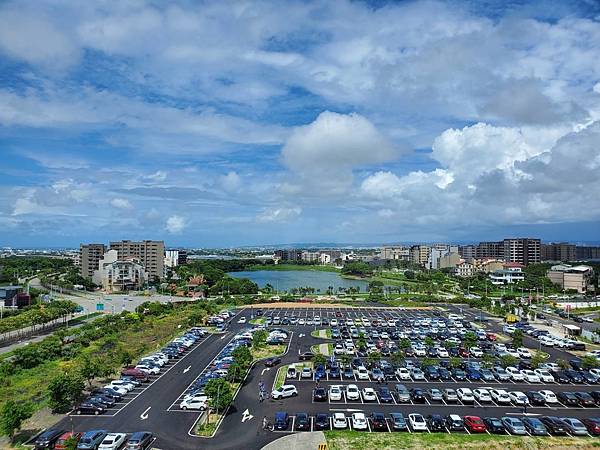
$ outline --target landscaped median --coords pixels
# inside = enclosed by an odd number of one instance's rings
[[[600,444],[596,438],[562,437],[532,437],[480,434],[416,433],[395,432],[391,433],[368,433],[357,431],[326,431],[325,434],[329,450],[362,450],[375,448],[379,450],[414,449],[430,449],[461,450],[465,449],[478,450],[484,447],[488,450],[537,449],[586,449],[597,448]]]
[[[331,329],[322,329],[318,330],[315,330],[311,332],[311,336],[317,338],[327,339],[331,339],[332,338],[332,334]]]
[[[288,369],[292,366],[294,366],[297,373],[301,373],[304,367],[308,367],[313,369],[313,361],[303,361],[305,362],[300,362],[282,366],[278,369],[273,387],[274,390],[279,388],[286,382]]]

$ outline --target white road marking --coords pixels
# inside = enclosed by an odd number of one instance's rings
[[[183,370],[183,373],[187,373],[191,368],[191,366],[188,366],[187,368]]]
[[[247,409],[243,412],[243,416],[241,422],[243,423],[252,419],[254,416],[250,414],[248,409]]]
[[[142,420],[145,420],[149,418],[148,413],[151,408],[152,407],[148,407],[140,416],[141,421]]]
[[[261,373],[261,375],[264,375],[265,372],[270,370],[270,368],[266,367],[268,368],[264,368]]]

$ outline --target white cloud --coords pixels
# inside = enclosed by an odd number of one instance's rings
[[[178,234],[182,232],[187,226],[186,220],[182,217],[178,215],[173,215],[167,219],[165,228],[169,233],[174,234]]]
[[[126,210],[124,209],[129,209],[133,208],[133,206],[128,199],[120,198],[113,198],[110,202],[111,205],[116,208]]]
[[[325,171],[338,168],[342,169],[366,164],[379,163],[397,158],[399,154],[392,144],[384,135],[380,133],[370,121],[361,115],[354,113],[347,115],[326,111],[319,115],[315,121],[308,125],[296,128],[286,142],[282,151],[283,162],[291,169],[298,172],[304,172]]]
[[[260,214],[257,215],[256,220],[259,222],[287,222],[298,217],[302,213],[302,209],[299,207],[278,207],[274,208],[266,208],[262,210]]]

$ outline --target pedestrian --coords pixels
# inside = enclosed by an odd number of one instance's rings
[[[263,430],[266,430],[268,426],[268,421],[266,416],[264,416],[263,419]]]

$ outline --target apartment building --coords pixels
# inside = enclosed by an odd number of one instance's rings
[[[123,240],[119,241],[110,242],[109,246],[110,250],[117,250],[117,258],[119,261],[128,260],[136,260],[142,265],[149,280],[157,277],[162,279],[164,276],[164,268],[165,248],[164,241],[154,241],[150,240],[136,241]]]
[[[80,253],[79,257],[80,271],[81,276],[88,279],[93,279],[94,271],[98,270],[100,261],[106,251],[106,246],[103,244],[92,243],[90,244],[80,244]]]
[[[512,262],[521,264],[526,266],[527,265],[541,262],[541,243],[540,239],[524,238],[503,239],[503,259],[507,262]]]
[[[183,249],[172,249],[165,252],[165,266],[169,268],[173,268],[181,265],[185,265],[187,262],[187,251]]]
[[[410,247],[399,246],[397,247],[387,247],[385,246],[381,248],[380,255],[381,259],[388,260],[393,260],[410,261],[411,255]]]
[[[600,247],[596,246],[576,246],[576,260],[600,260]]]
[[[475,254],[476,252],[475,258],[480,259],[489,258],[500,259],[504,258],[504,245],[503,241],[490,241],[486,242],[480,242],[476,247]]]
[[[473,261],[473,260],[477,258],[477,246],[470,244],[471,245],[466,245],[460,246],[458,250],[459,252],[460,257],[464,260],[469,263]]]
[[[557,261],[564,262],[575,261],[577,258],[576,245],[565,242],[561,242],[559,243],[541,244],[541,261]]]
[[[147,280],[144,268],[135,258],[118,259],[118,251],[113,249],[108,251],[99,262],[99,268],[94,273],[93,278],[93,282],[103,288],[107,292],[127,292],[141,289]]]
[[[431,247],[427,245],[415,245],[411,247],[411,262],[424,266],[428,263],[429,256],[431,250]]]
[[[512,284],[524,280],[524,274],[522,270],[524,266],[522,264],[514,262],[509,262],[504,264],[503,263],[503,268],[490,273],[489,276],[492,284],[497,285],[501,285]]]
[[[274,258],[283,261],[302,261],[302,250],[294,249],[286,249],[284,250],[279,250],[275,251]]]

